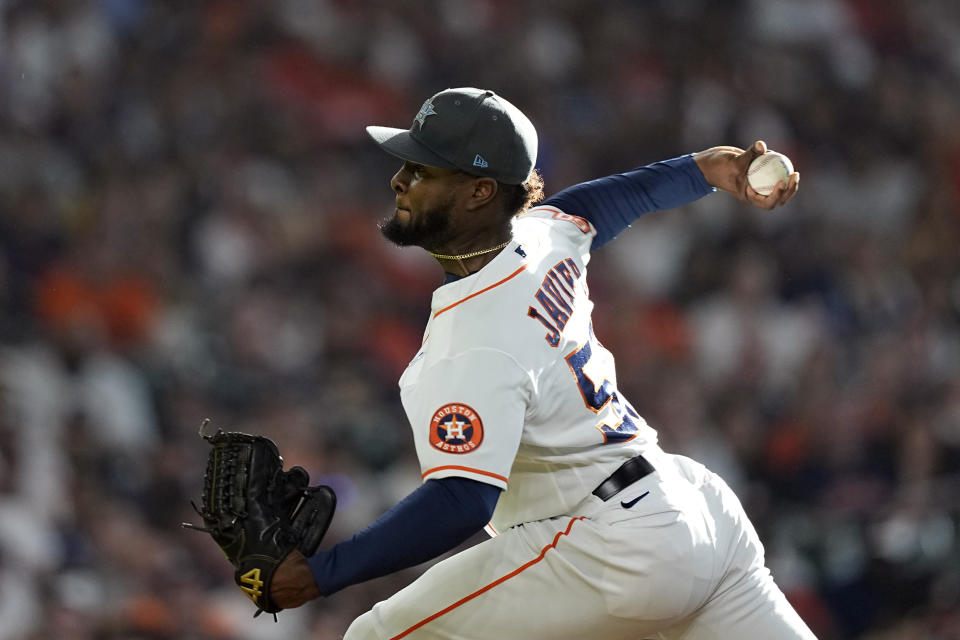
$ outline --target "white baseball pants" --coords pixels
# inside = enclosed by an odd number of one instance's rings
[[[656,449],[645,455],[657,470],[605,502],[589,495],[570,515],[519,525],[433,566],[413,583],[353,622],[344,640],[431,639],[456,640],[587,640],[674,640],[816,640],[787,601],[764,565],[763,548],[737,497],[720,477],[688,458],[668,454]]]

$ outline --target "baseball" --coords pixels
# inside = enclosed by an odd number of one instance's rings
[[[788,182],[790,174],[794,171],[792,163],[788,157],[780,153],[772,151],[768,151],[753,160],[748,169],[747,176],[749,185],[758,193],[762,195],[768,195],[773,192],[780,181]]]

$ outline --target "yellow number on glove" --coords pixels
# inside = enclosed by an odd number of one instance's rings
[[[241,590],[245,592],[254,604],[258,604],[258,599],[262,594],[261,588],[264,584],[260,579],[260,568],[254,568],[242,575],[239,581],[250,586],[240,586]]]

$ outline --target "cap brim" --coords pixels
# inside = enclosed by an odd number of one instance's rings
[[[367,126],[366,131],[381,149],[401,159],[419,164],[444,168],[457,169],[457,166],[436,154],[422,144],[413,139],[408,130],[381,126]]]

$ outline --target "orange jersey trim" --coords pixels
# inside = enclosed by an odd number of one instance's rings
[[[446,465],[427,470],[426,472],[422,473],[422,479],[433,473],[438,471],[452,469],[466,471],[494,478],[502,481],[505,483],[509,482],[507,478],[491,472],[463,466],[455,465]]]
[[[398,640],[405,637],[414,631],[458,607],[464,604],[504,582],[518,575],[525,570],[539,563],[550,549],[555,548],[562,536],[568,535],[575,521],[586,519],[582,516],[570,520],[565,530],[557,533],[552,542],[544,547],[537,557],[509,573],[434,614],[415,624],[398,635],[394,636],[389,640]]]
[[[470,299],[488,291],[508,281],[522,272],[527,268],[523,266],[505,278],[489,286],[466,297],[434,313],[434,318],[447,311]]]

